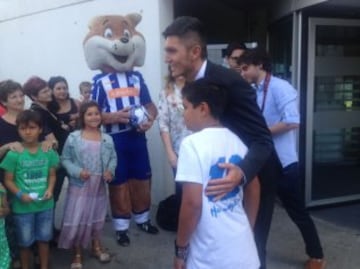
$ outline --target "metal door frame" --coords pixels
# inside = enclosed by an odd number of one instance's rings
[[[360,20],[354,19],[344,19],[322,18],[311,17],[313,18],[309,18],[308,47],[307,89],[306,112],[307,117],[306,122],[306,129],[305,174],[305,202],[306,206],[314,206],[347,201],[358,199],[360,199],[360,194],[357,194],[317,200],[312,200],[311,196],[312,192],[313,146],[313,135],[314,127],[313,129],[314,113],[314,86],[316,50],[316,26],[322,25],[337,26],[360,26]],[[340,180],[338,184],[341,184]]]

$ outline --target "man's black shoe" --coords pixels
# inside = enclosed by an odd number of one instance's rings
[[[138,226],[141,230],[146,232],[150,234],[157,234],[159,232],[158,228],[152,225],[150,221],[151,220],[149,220],[145,222],[140,224],[137,224]]]
[[[116,234],[116,239],[119,245],[123,246],[124,247],[129,246],[130,244],[130,240],[127,233],[129,232],[126,230],[122,231],[117,231]]]

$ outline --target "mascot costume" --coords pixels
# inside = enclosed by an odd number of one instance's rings
[[[130,245],[128,230],[132,214],[139,228],[148,233],[154,234],[158,233],[158,229],[152,225],[149,218],[150,202],[150,187],[151,171],[146,141],[145,133],[151,126],[157,114],[157,110],[150,97],[149,91],[141,74],[132,69],[136,66],[143,66],[145,56],[145,40],[142,34],[136,31],[135,27],[141,20],[141,15],[136,13],[123,16],[118,15],[100,16],[93,18],[89,25],[89,32],[85,38],[83,44],[86,61],[90,69],[102,71],[94,77],[92,99],[97,101],[102,110],[104,131],[113,137],[118,159],[117,167],[114,180],[110,184],[109,189],[113,223],[118,243],[123,246]]]

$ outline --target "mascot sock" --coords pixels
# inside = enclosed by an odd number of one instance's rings
[[[135,221],[140,229],[145,232],[151,234],[156,234],[160,231],[156,227],[151,224],[149,217],[149,213],[150,213],[149,209],[147,209],[142,212],[133,212],[134,218]]]
[[[129,229],[130,221],[130,216],[129,218],[125,218],[113,217],[112,222],[113,222],[113,226],[116,232],[117,231],[125,231]]]
[[[149,221],[149,217],[150,211],[149,209],[145,209],[144,211],[140,212],[133,212],[134,219],[137,224],[141,224]]]

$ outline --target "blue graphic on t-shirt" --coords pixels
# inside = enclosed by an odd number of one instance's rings
[[[220,157],[217,162],[213,165],[211,167],[209,172],[210,178],[210,180],[218,179],[223,177],[224,175],[225,169],[218,166],[219,163],[224,163],[226,162],[225,157]],[[230,192],[221,199],[221,201],[234,197],[239,193],[239,187],[237,186]],[[239,165],[242,159],[239,155],[232,155],[229,160],[228,162],[237,165]],[[214,197],[213,195],[209,195],[208,197],[209,201],[213,201]]]

